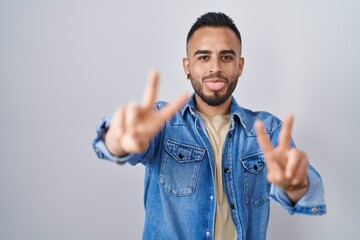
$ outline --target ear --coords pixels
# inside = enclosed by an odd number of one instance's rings
[[[240,57],[239,65],[239,69],[238,76],[240,77],[243,71],[244,65],[244,58],[242,57]]]
[[[183,60],[183,69],[186,76],[188,79],[188,77],[190,73],[190,63],[188,58],[184,57]]]

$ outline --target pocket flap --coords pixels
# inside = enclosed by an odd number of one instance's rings
[[[255,154],[257,155],[253,155],[245,157],[241,159],[241,162],[243,166],[246,170],[255,174],[259,173],[264,167],[265,166],[265,162],[264,158],[262,154]]]
[[[186,162],[190,162],[197,161],[201,160],[204,156],[206,150],[195,146],[181,143],[171,140],[167,140],[165,147],[166,151],[174,158],[179,162],[181,163]]]

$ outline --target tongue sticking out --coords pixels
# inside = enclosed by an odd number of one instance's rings
[[[209,82],[205,82],[205,83],[210,90],[214,91],[218,91],[222,89],[225,85],[225,83],[221,81],[215,82],[207,81]]]

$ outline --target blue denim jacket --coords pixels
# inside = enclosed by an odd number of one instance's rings
[[[181,240],[196,239],[213,239],[216,200],[213,175],[214,169],[214,158],[211,145],[201,117],[195,111],[194,97],[174,116],[168,120],[163,128],[151,141],[146,151],[140,154],[129,155],[122,158],[117,158],[110,154],[104,144],[104,135],[111,120],[111,116],[106,117],[99,125],[97,129],[97,137],[92,144],[98,157],[121,163],[127,162],[133,165],[140,163],[144,164],[146,168],[145,174],[144,203],[146,211],[143,239],[177,239]],[[326,212],[323,187],[320,176],[311,165],[308,170],[309,186],[308,192],[294,205],[279,187],[269,184],[266,179],[266,166],[263,155],[257,142],[254,127],[254,123],[256,119],[262,120],[273,145],[277,145],[279,132],[282,124],[278,118],[266,112],[254,112],[240,107],[233,97],[231,107],[231,125],[224,144],[222,164],[223,168],[223,181],[233,220],[236,227],[238,239],[265,239],[269,216],[269,199],[272,199],[287,209],[290,214],[299,213],[314,215],[320,215]],[[165,102],[159,102],[155,105],[158,109],[164,106]]]

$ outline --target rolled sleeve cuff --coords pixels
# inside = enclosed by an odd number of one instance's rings
[[[96,153],[99,158],[109,160],[116,163],[121,164],[123,164],[127,162],[132,165],[136,165],[141,159],[143,155],[143,153],[139,154],[129,154],[122,157],[119,157],[115,156],[109,152],[105,145],[104,141],[99,141],[94,144],[94,149]],[[145,152],[148,151],[149,147],[145,150]]]
[[[108,115],[100,121],[96,128],[96,136],[92,143],[93,147],[94,150],[98,158],[107,160],[114,161],[116,157],[109,152],[105,145],[105,135],[109,127],[112,117],[111,115]]]
[[[291,215],[296,213],[300,214],[317,215],[322,215],[326,213],[326,207],[324,199],[324,190],[321,178],[320,176],[313,167],[309,166],[308,175],[309,183],[308,190],[302,198],[294,205],[283,190],[279,187],[273,184],[271,185],[270,194],[270,198],[285,208]]]

